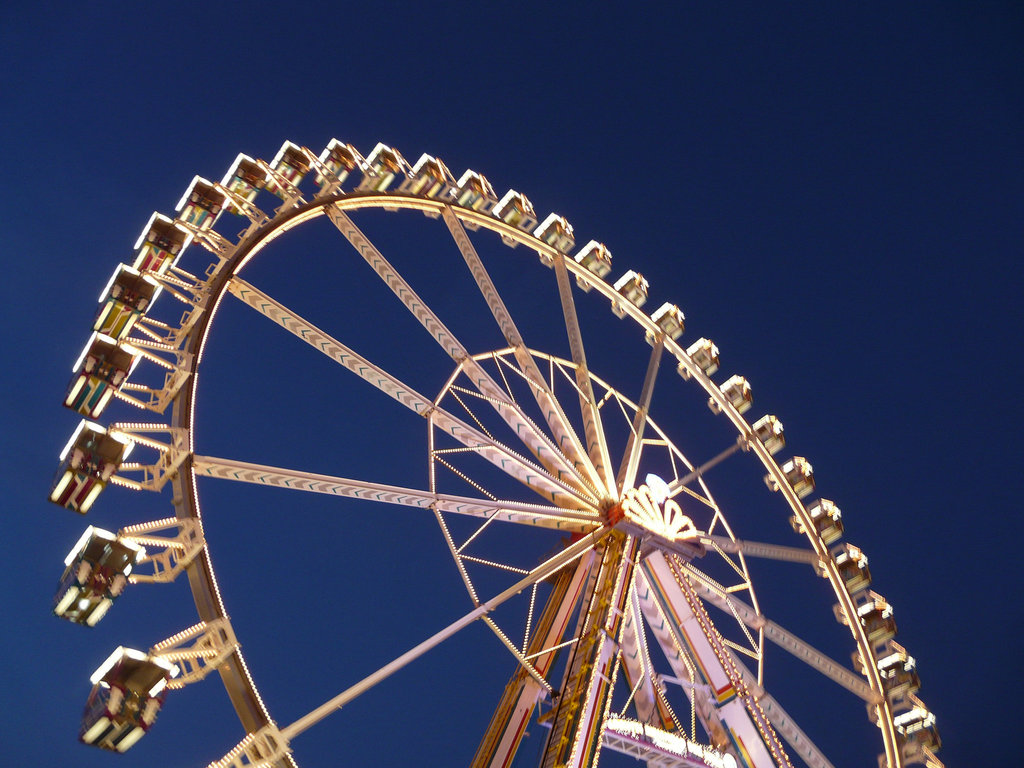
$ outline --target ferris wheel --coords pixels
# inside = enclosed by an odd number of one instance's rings
[[[611,281],[612,254],[596,239],[578,247],[571,224],[556,213],[542,218],[525,196],[512,190],[499,197],[485,177],[470,170],[457,179],[440,159],[425,154],[412,166],[394,149],[379,143],[367,156],[334,139],[320,154],[287,141],[271,162],[240,155],[219,183],[195,177],[170,217],[154,213],[135,245],[134,262],[118,266],[104,291],[90,336],[64,399],[83,418],[64,450],[49,500],[85,515],[100,495],[150,491],[170,496],[174,515],[109,530],[90,525],[67,557],[53,612],[77,624],[95,626],[129,585],[188,578],[198,622],[142,651],[119,646],[94,674],[79,737],[88,744],[123,753],[147,733],[169,693],[218,671],[246,735],[211,767],[293,766],[293,744],[308,729],[473,625],[489,629],[507,675],[505,689],[489,691],[491,714],[471,758],[473,767],[509,766],[532,738],[542,766],[590,766],[617,752],[656,766],[830,767],[831,732],[803,724],[807,690],[825,690],[846,708],[831,720],[836,731],[854,720],[870,723],[880,766],[939,765],[936,720],[920,699],[915,661],[897,641],[892,605],[872,588],[866,555],[847,540],[838,505],[816,496],[812,466],[803,456],[786,456],[782,422],[772,414],[748,420],[753,394],[744,376],[719,374],[719,348],[706,337],[684,342],[685,316],[669,301],[648,314],[649,281],[633,270]],[[225,481],[288,490],[290,505],[314,494],[333,496],[346,511],[390,506],[431,520],[466,603],[462,616],[445,617],[383,666],[367,667],[337,695],[286,726],[274,720],[249,672],[233,624],[212,567],[217,545],[206,529],[221,511],[200,509],[200,492]],[[291,352],[330,369],[332,397],[353,413],[380,411],[376,432],[317,466],[261,463],[252,455],[211,455],[217,426],[202,408],[199,382],[215,352],[218,321],[233,312],[255,333],[289,332]],[[348,293],[335,297],[317,270],[271,290],[256,277],[256,255],[271,254],[299,227],[334,229],[344,256],[331,264]],[[829,648],[818,648],[774,611],[828,627]],[[157,418],[97,421],[108,409],[151,411]],[[398,457],[411,445],[421,470],[410,473]],[[390,433],[392,421],[410,427],[410,442]]]

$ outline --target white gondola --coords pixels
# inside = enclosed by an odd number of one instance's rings
[[[322,188],[335,181],[342,184],[351,172],[359,169],[364,160],[360,153],[350,144],[345,143],[333,138],[319,156],[319,160],[326,170],[333,174],[334,179],[328,178],[318,172],[315,179],[318,186]]]
[[[832,501],[825,499],[817,499],[806,508],[811,518],[813,527],[817,534],[826,545],[830,545],[842,536],[844,530],[840,510]],[[790,518],[795,531],[799,533],[804,533],[803,526],[795,516]]]
[[[399,187],[400,191],[432,198],[447,199],[456,187],[456,180],[446,165],[439,159],[428,154],[424,153],[412,168],[408,176]]]
[[[269,166],[271,172],[268,176],[265,188],[283,201],[298,195],[298,187],[309,170],[310,162],[302,148],[290,141],[286,140]]]
[[[136,258],[132,267],[142,273],[148,271],[162,274],[175,263],[192,239],[191,233],[178,223],[163,215],[154,212],[135,244]]]
[[[871,582],[871,576],[868,564],[868,557],[857,547],[847,542],[834,547],[831,551],[833,559],[847,589],[851,594],[855,594],[867,588]]]
[[[89,679],[93,684],[83,717],[79,738],[82,742],[107,750],[125,752],[145,734],[153,724],[166,695],[167,683],[178,674],[178,667],[166,660],[120,646]]]
[[[640,273],[630,270],[618,279],[613,286],[614,290],[630,303],[639,308],[645,304],[648,296],[649,283]],[[625,317],[626,311],[621,301],[612,301],[612,312],[621,319]]]
[[[733,405],[740,414],[746,412],[752,406],[752,391],[748,381],[743,376],[734,375],[721,385],[720,391],[727,401]],[[708,403],[709,408],[716,414],[721,412],[721,408],[715,398],[709,398]]]
[[[89,418],[97,418],[102,412],[112,396],[124,383],[138,362],[139,356],[107,335],[93,332],[73,369],[75,374],[70,383],[64,401],[64,405]]]
[[[941,748],[941,741],[936,726],[936,718],[918,697],[911,693],[897,697],[893,701],[894,725],[901,754],[906,764],[914,763],[927,766],[936,764],[927,759]]]
[[[494,208],[492,212],[496,217],[517,228],[524,232],[530,233],[537,224],[535,211],[531,202],[522,194],[510,189],[502,198]],[[503,234],[502,239],[507,244],[513,247],[517,244],[515,240]]]
[[[870,643],[875,646],[881,645],[892,639],[896,635],[897,629],[895,621],[893,617],[894,611],[891,605],[880,594],[868,590],[858,594],[855,598],[858,618]]]
[[[909,656],[904,647],[893,640],[889,640],[885,645],[885,655],[878,660],[877,665],[881,680],[883,689],[890,701],[916,692],[920,687],[920,679],[916,669],[916,663],[913,657]]]
[[[534,236],[565,254],[571,251],[575,244],[573,228],[565,218],[552,212],[534,231]]]
[[[466,170],[457,182],[456,188],[452,193],[457,203],[461,206],[483,213],[489,213],[498,202],[494,189],[486,177],[471,170]],[[473,231],[479,226],[472,222],[464,222],[465,227]]]
[[[700,338],[687,348],[686,353],[690,359],[706,376],[710,376],[717,372],[720,362],[718,348],[713,342],[705,338]],[[677,369],[678,373],[685,379],[689,379],[691,373],[681,361]]]
[[[93,324],[93,330],[118,340],[125,338],[139,318],[146,313],[160,293],[162,289],[154,277],[122,263],[115,271],[100,296],[100,306]]]
[[[224,208],[227,198],[213,183],[196,175],[175,208],[179,215],[179,220],[200,230],[210,229],[216,222]]]
[[[220,184],[235,195],[249,203],[254,203],[259,191],[265,187],[267,180],[267,174],[254,159],[244,154],[239,154],[236,159],[223,178]],[[227,211],[236,214],[243,214],[242,210],[229,197],[226,202]]]
[[[396,179],[406,180],[410,169],[407,163],[398,150],[379,142],[366,158],[362,165],[363,179],[357,189],[381,192],[386,191]]]
[[[785,444],[784,429],[781,421],[773,415],[765,415],[753,424],[751,429],[754,435],[764,446],[769,453],[773,455],[779,451]]]
[[[89,526],[65,559],[65,567],[54,600],[54,614],[79,625],[93,626],[103,617],[126,586],[133,567],[145,554],[144,549],[130,541],[120,539],[114,533]]]
[[[612,258],[610,252],[604,244],[592,239],[584,246],[574,258],[576,262],[598,277],[602,279],[610,273],[612,266]],[[583,291],[588,291],[592,288],[588,281],[578,276],[577,283]]]
[[[815,482],[812,465],[803,457],[793,457],[784,463],[781,468],[787,482],[799,498],[803,498],[814,490]],[[772,490],[776,492],[780,489],[775,477],[770,473],[764,476],[765,484]]]
[[[685,329],[685,317],[683,313],[676,305],[666,302],[659,307],[651,316],[651,320],[671,339],[678,339],[683,333]],[[653,337],[648,332],[647,337],[648,344],[653,342]]]
[[[87,512],[119,466],[131,451],[132,443],[120,435],[111,435],[99,424],[83,420],[76,429],[60,456],[61,463],[49,496],[50,501],[82,514]]]

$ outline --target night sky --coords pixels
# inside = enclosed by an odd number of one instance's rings
[[[0,211],[6,339],[1,393],[6,401],[3,666],[0,681],[0,754],[19,765],[203,767],[244,736],[217,676],[170,695],[153,730],[123,758],[82,745],[75,739],[92,672],[118,644],[145,649],[197,621],[186,583],[133,587],[95,629],[76,627],[49,614],[63,558],[88,523],[111,529],[171,514],[170,496],[109,489],[84,519],[45,501],[59,453],[79,418],[60,403],[104,286],[155,209],[169,215],[195,173],[218,181],[239,152],[270,160],[286,138],[319,152],[334,137],[368,152],[381,140],[413,162],[424,152],[487,175],[500,196],[511,187],[573,223],[578,248],[592,238],[606,243],[615,259],[610,280],[633,268],[651,280],[650,312],[670,300],[687,314],[684,346],[705,335],[721,348],[723,375],[746,375],[755,393],[752,417],[774,412],[786,424],[787,451],[813,463],[820,494],[841,506],[849,540],[866,550],[877,590],[894,605],[900,641],[918,661],[924,701],[937,716],[946,765],[1015,764],[1015,690],[1024,680],[1016,639],[1022,627],[1017,548],[1020,535],[1020,328],[1024,10],[1015,3],[761,4],[504,4],[488,10],[447,3],[170,4],[148,12],[131,3],[40,5],[8,0],[0,10],[0,133],[8,154]],[[208,538],[225,600],[251,669],[275,720],[284,726],[471,609],[434,520],[420,512],[208,480],[200,484]],[[428,483],[424,423],[235,301],[219,313],[200,373],[196,450],[213,455],[424,489]],[[467,763],[513,664],[492,633],[477,624],[293,743],[300,765]],[[247,269],[245,278],[433,397],[453,366],[340,236],[321,220],[285,236]],[[504,345],[443,226],[414,214],[373,213],[357,221],[474,353]],[[767,678],[836,766],[875,764],[863,705],[800,665],[781,660]],[[568,357],[553,275],[526,249],[503,250],[493,235],[470,233],[509,292],[506,298],[530,346]],[[741,455],[707,478],[739,536],[798,546],[778,498],[761,493],[764,510],[745,503],[762,472]],[[580,310],[593,371],[637,398],[648,353],[640,335],[596,304]],[[686,387],[665,361],[651,414],[702,461],[727,446],[693,385]],[[842,636],[813,574],[756,576],[757,596],[814,644]],[[549,546],[515,534],[496,547],[527,564]],[[100,421],[161,419],[117,404]],[[545,732],[535,728],[523,751],[535,755]]]

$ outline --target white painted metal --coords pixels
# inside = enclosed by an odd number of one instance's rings
[[[145,554],[129,578],[130,583],[171,582],[196,558],[206,545],[199,520],[168,518],[163,520],[129,526],[120,530],[117,536],[145,548]],[[162,535],[168,531],[173,531],[174,535]]]
[[[685,569],[696,581],[694,589],[701,599],[737,617],[748,626],[763,631],[766,638],[798,658],[869,703],[877,703],[879,696],[863,679],[782,627],[758,613],[755,609],[739,600],[692,566],[685,565]]]
[[[622,462],[617,475],[616,481],[619,497],[634,486],[649,409],[664,347],[664,334],[659,334],[654,342],[643,384],[641,394]]]
[[[808,768],[833,768],[833,764],[829,761],[821,751],[771,695],[762,691],[756,698],[775,730],[786,742],[794,754],[798,756],[807,764]]]
[[[590,551],[610,532],[606,528],[585,536],[535,568],[524,578],[495,597],[490,599],[383,667],[360,681],[282,730],[282,736],[289,741],[297,735],[325,717],[340,709],[354,699],[476,620],[485,616],[506,601],[537,582],[543,580]]]
[[[573,510],[514,501],[493,501],[431,492],[232,460],[203,456],[193,456],[193,471],[198,475],[345,497],[427,509],[435,509],[456,514],[577,532],[588,531],[600,522],[595,511]]]
[[[186,429],[161,424],[143,423],[115,423],[110,426],[108,433],[125,436],[133,443],[156,451],[157,455],[152,463],[128,462],[122,463],[117,472],[111,479],[111,483],[133,488],[159,491],[169,480],[173,478],[188,457],[189,434]],[[165,435],[166,442],[149,436],[153,434]]]
[[[711,688],[713,705],[741,764],[748,768],[773,768],[777,765],[790,765],[776,742],[775,735],[744,683],[738,670],[731,664],[728,649],[713,627],[701,616],[685,588],[678,580],[667,558],[659,552],[655,552],[644,561],[641,571],[642,589],[659,608],[657,621],[667,624],[675,647],[685,648],[698,663],[700,681]]]
[[[551,476],[543,469],[533,464],[462,420],[435,406],[433,402],[367,359],[321,330],[247,282],[237,277],[231,280],[229,290],[246,304],[263,314],[361,378],[421,416],[431,415],[433,419],[462,444],[476,450],[501,470],[514,477],[560,506],[574,508],[587,505],[592,502],[578,487]]]
[[[703,477],[704,473],[739,451],[746,442],[741,438],[737,443],[726,449],[714,457],[685,475],[674,481],[669,484],[669,496],[673,497],[685,489],[688,484],[695,480]]]
[[[820,563],[820,559],[817,554],[810,550],[803,548],[734,539],[725,536],[715,535],[702,535],[699,540],[705,545],[731,553],[742,553],[747,556],[770,559],[787,562],[804,563],[817,567]]]
[[[568,272],[570,262],[561,254],[556,252],[553,257],[560,298],[573,360],[576,379],[580,392],[579,397],[584,423],[584,429],[588,453],[602,480],[606,498],[614,498],[616,485],[612,473],[612,464],[604,431],[602,427],[600,411],[594,395],[570,282]]]
[[[593,491],[600,486],[600,478],[560,405],[547,385],[543,376],[526,346],[514,322],[463,227],[450,206],[444,209],[442,216],[509,345],[513,348],[515,357],[525,375],[532,385],[531,390],[560,449],[572,463],[581,480],[585,474],[589,488]]]
[[[606,724],[603,737],[604,746],[615,751],[632,756],[639,761],[643,761],[650,768],[735,768],[736,762],[732,755],[723,753],[690,740],[677,733],[668,732],[646,723],[619,718],[611,718]]]
[[[162,658],[179,666],[183,674],[167,682],[168,689],[176,689],[201,680],[221,666],[228,656],[237,650],[239,644],[229,621],[226,617],[210,622],[201,622],[153,646],[148,653],[152,656]]]
[[[209,764],[206,768],[273,768],[280,765],[293,765],[290,746],[274,723],[269,723],[248,734],[245,738],[221,759]]]
[[[596,500],[586,481],[579,474],[571,456],[567,457],[562,454],[563,448],[555,449],[549,438],[538,430],[535,424],[523,414],[519,407],[507,397],[502,389],[486,372],[423,300],[343,211],[335,207],[328,210],[328,216],[332,222],[449,356],[466,371],[467,378],[491,403],[502,417],[530,449],[537,460],[562,482],[573,485],[575,494]]]
[[[507,686],[503,697],[474,757],[472,768],[503,768],[512,762],[527,724],[545,691],[544,687],[531,676],[527,676],[518,670]],[[563,571],[543,614],[537,633],[527,647],[527,657],[539,672],[547,675],[556,656],[553,651],[565,633],[574,610],[579,603],[595,560],[594,551],[582,556],[570,573]]]
[[[811,564],[831,581],[843,616],[856,617],[856,607],[796,491],[769,451],[753,435],[739,408],[673,338],[666,338],[656,324],[610,285],[535,236],[481,211],[452,205],[449,201],[404,193],[347,195],[336,183],[320,188],[335,196],[306,204],[297,188],[273,168],[259,160],[269,177],[285,191],[285,201],[270,219],[253,207],[240,206],[251,224],[236,244],[205,226],[176,223],[217,258],[200,279],[172,265],[160,280],[166,291],[189,307],[177,326],[146,317],[136,323],[137,335],[129,339],[146,358],[169,371],[163,388],[149,388],[130,382],[118,396],[143,407],[174,405],[173,426],[134,424],[112,426],[160,455],[154,464],[124,464],[111,483],[156,490],[173,479],[176,503],[184,523],[199,526],[194,476],[204,474],[417,507],[582,532],[597,538],[600,510],[617,500],[608,447],[587,367],[569,276],[609,300],[617,315],[631,319],[678,360],[680,370],[710,396],[713,412],[720,413],[739,433],[738,444],[673,482],[672,493],[685,492],[713,507],[713,502],[685,486],[742,447],[753,451],[808,538],[810,550],[737,540],[717,532],[703,537],[705,545],[740,557],[755,556]],[[224,280],[280,233],[322,214],[328,215],[472,382],[523,440],[541,467],[457,419],[300,319],[289,329],[413,411],[428,418],[512,476],[517,477],[556,506],[457,497],[257,465],[190,456],[195,375],[213,311],[226,288],[248,290],[243,282]],[[527,377],[532,383],[555,440],[534,425],[421,302],[405,282],[343,212],[364,207],[405,208],[443,216]],[[525,244],[555,268],[584,419],[585,451],[537,369],[462,227],[491,229],[511,244]],[[891,768],[902,765],[890,705],[881,694],[881,681],[863,625],[854,619],[847,624],[865,665],[865,681],[761,615],[756,602],[750,607],[691,565],[674,573],[692,576],[690,591],[782,647],[868,702],[881,729],[885,764]],[[718,709],[708,698],[655,605],[637,594],[632,598],[653,625],[652,629],[679,680],[683,681],[712,740],[721,741],[724,731]],[[225,682],[253,743],[266,737],[275,757],[291,765],[286,739],[274,748],[269,717],[236,650],[223,658]],[[165,554],[192,547],[188,557],[168,558],[172,568],[188,567],[200,614],[209,619],[225,614],[201,540],[182,530],[178,537],[157,537]],[[816,749],[797,749],[796,744],[811,744],[771,696],[751,681],[749,671],[742,681],[755,706],[745,703],[757,726],[764,727],[757,708],[814,768],[829,765]],[[651,398],[646,379],[635,419],[634,440],[620,464],[620,481],[635,473],[643,424]],[[729,649],[716,646],[721,664],[743,670]],[[643,708],[649,707],[653,680],[648,672],[644,682]],[[705,638],[715,646],[713,626],[699,626]],[[699,600],[689,613],[701,625]],[[172,435],[167,442],[148,436],[159,431]],[[587,715],[600,717],[597,699]],[[642,646],[640,630],[629,637]],[[581,632],[588,617],[580,616]]]
[[[636,709],[638,719],[645,723],[655,722],[657,699],[653,677],[653,666],[646,645],[643,624],[643,615],[640,609],[634,588],[630,596],[630,601],[626,615],[620,640],[621,659],[631,685],[631,702]]]

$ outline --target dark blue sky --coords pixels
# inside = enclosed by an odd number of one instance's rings
[[[7,601],[0,699],[4,755],[22,764],[100,766],[115,760],[74,740],[90,673],[118,643],[145,648],[195,620],[185,585],[134,588],[99,627],[87,632],[48,615],[62,559],[87,522],[111,527],[170,514],[168,499],[111,490],[84,521],[44,501],[58,453],[78,419],[59,404],[104,284],[154,210],[169,213],[195,173],[218,180],[239,152],[270,159],[286,138],[318,151],[334,136],[367,152],[383,140],[414,161],[423,151],[442,157],[457,175],[467,166],[528,195],[542,215],[557,210],[575,225],[578,243],[602,239],[616,257],[614,276],[637,269],[652,281],[650,310],[667,299],[682,306],[691,327],[684,339],[711,336],[722,349],[723,369],[752,381],[756,410],[781,416],[793,451],[813,461],[821,493],[842,506],[850,538],[869,554],[876,587],[894,603],[902,641],[919,662],[923,699],[938,716],[948,765],[1010,762],[1017,719],[1007,704],[1024,676],[1014,641],[1022,626],[1017,565],[1019,470],[1022,196],[1022,10],[1016,3],[860,5],[624,4],[603,9],[524,3],[484,11],[454,4],[172,4],[147,12],[130,3],[39,6],[14,0],[0,9],[0,87],[7,174],[1,209],[6,364],[1,391],[7,400],[5,579]],[[436,529],[407,511],[369,519],[341,519],[334,500],[230,487],[210,488],[209,532],[231,614],[272,713],[283,725],[459,615],[467,605]],[[331,366],[238,309],[211,340],[211,390],[200,411],[212,453],[339,474],[364,457],[368,479],[424,487],[423,443],[392,445],[379,437],[400,425],[362,422],[335,391]],[[421,672],[406,672],[343,723],[348,711],[295,743],[301,764],[325,766],[411,746],[427,766],[446,764],[441,754],[465,755],[479,727],[459,707],[496,675],[481,661],[441,648]],[[242,735],[217,680],[171,695],[154,730],[120,764],[199,766],[224,754]],[[269,292],[308,297],[298,311],[322,317],[377,278],[316,250],[349,246],[310,234],[252,273]],[[403,246],[386,221],[371,220],[383,249]],[[424,292],[442,294],[446,271],[424,268]],[[395,339],[363,329],[364,344],[391,350]],[[284,444],[285,425],[303,418],[304,439]],[[482,627],[471,637],[490,652],[498,645]],[[530,342],[563,354],[562,333],[556,339]],[[366,599],[389,608],[382,617],[363,612]],[[404,360],[433,352],[426,336]],[[236,364],[255,378],[220,378]],[[390,472],[408,459],[420,475]],[[402,719],[430,722],[423,736]]]

